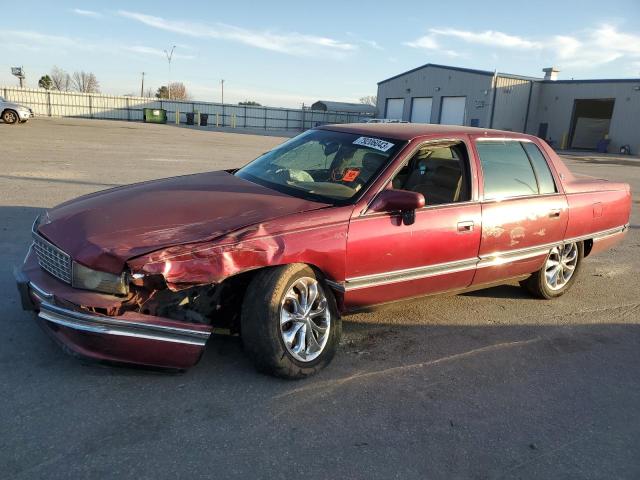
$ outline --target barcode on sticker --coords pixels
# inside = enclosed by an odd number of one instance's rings
[[[369,137],[360,137],[352,143],[354,144],[372,148],[381,151],[385,152],[394,146],[394,144],[383,140]]]

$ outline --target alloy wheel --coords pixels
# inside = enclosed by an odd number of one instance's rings
[[[309,277],[303,277],[296,280],[291,286],[284,297],[280,309],[280,330],[283,342],[288,352],[297,360],[301,362],[311,362],[321,354],[327,343],[329,336],[331,324],[331,316],[328,302],[322,287],[317,280]]]
[[[548,287],[552,290],[560,290],[567,284],[574,274],[578,259],[578,250],[576,242],[554,247],[551,251],[547,259],[545,267],[545,281]]]

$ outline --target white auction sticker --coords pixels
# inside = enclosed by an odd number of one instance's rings
[[[373,148],[377,150],[385,152],[394,146],[394,144],[380,139],[367,137],[360,137],[352,143],[352,144]]]

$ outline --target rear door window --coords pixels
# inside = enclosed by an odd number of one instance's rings
[[[478,141],[476,144],[483,172],[484,184],[484,199],[498,199],[508,197],[524,196],[538,194],[539,190],[534,172],[528,156],[520,142],[512,141]]]

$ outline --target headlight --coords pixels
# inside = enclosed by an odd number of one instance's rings
[[[72,287],[77,288],[113,294],[121,294],[123,295],[128,293],[128,287],[125,274],[117,275],[109,273],[93,270],[75,262],[73,264],[73,272]]]

